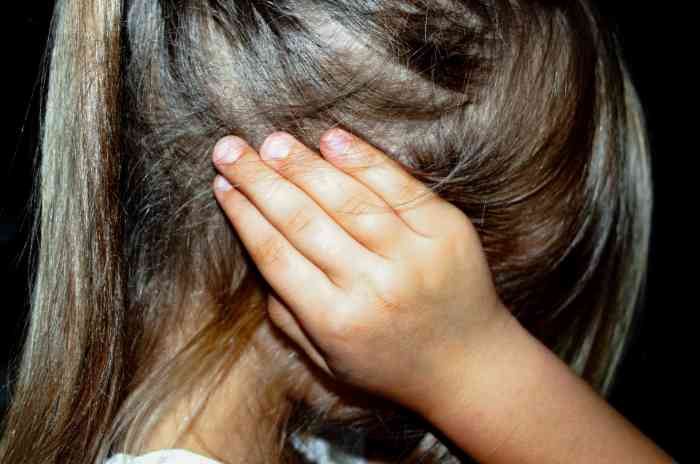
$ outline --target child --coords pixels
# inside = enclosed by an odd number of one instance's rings
[[[43,133],[37,235],[40,240],[29,331],[0,450],[1,462],[67,463],[136,462],[306,462],[314,443],[325,443],[367,462],[446,462],[473,458],[480,462],[671,462],[669,458],[595,395],[609,392],[644,281],[651,205],[649,165],[642,113],[612,35],[589,1],[362,1],[66,0],[57,4]],[[211,196],[212,152],[218,172],[216,197]]]

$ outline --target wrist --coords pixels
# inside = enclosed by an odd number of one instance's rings
[[[543,361],[539,343],[505,307],[478,333],[460,343],[454,342],[445,347],[436,368],[433,387],[413,409],[440,430],[459,447],[481,462],[491,462],[492,454],[510,440],[521,422],[520,414],[527,409],[532,387],[544,381],[547,362]]]
[[[541,367],[532,349],[534,338],[504,306],[481,331],[461,343],[453,342],[444,348],[436,367],[434,388],[414,408],[417,412],[440,430],[459,447],[481,462],[489,462],[492,455],[513,433],[518,424],[517,411],[527,406],[528,387],[542,380]]]
[[[458,446],[480,462],[497,463],[521,462],[526,463],[558,462],[583,463],[593,462],[602,463],[634,462],[667,463],[671,459],[613,409],[564,363],[520,324],[515,317],[509,313],[498,317],[481,334],[461,344],[454,344],[443,352],[435,376],[434,388],[416,406],[416,410]]]
[[[511,346],[524,335],[530,336],[520,324],[507,307],[500,303],[498,307],[491,313],[490,317],[475,330],[461,338],[445,340],[432,350],[430,376],[426,380],[429,384],[424,394],[419,396],[408,406],[431,421],[433,415],[443,415],[457,404],[467,404],[481,400],[479,389],[490,369],[494,368],[494,360],[503,355],[505,346]]]

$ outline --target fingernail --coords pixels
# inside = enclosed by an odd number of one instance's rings
[[[218,164],[227,164],[234,163],[239,158],[242,153],[243,149],[247,144],[243,139],[233,136],[228,136],[221,139],[216,145],[213,151],[213,161]]]
[[[231,190],[233,188],[231,184],[227,181],[227,179],[221,176],[217,176],[215,180],[214,186],[217,191],[219,191],[223,192]]]
[[[329,133],[326,138],[326,142],[330,149],[339,155],[343,155],[349,146],[351,141],[350,135],[346,132],[340,129],[335,129]]]
[[[289,153],[294,142],[293,136],[285,133],[279,133],[268,137],[261,148],[261,157],[265,160],[272,160],[285,158]]]

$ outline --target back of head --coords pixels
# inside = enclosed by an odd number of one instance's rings
[[[464,211],[479,231],[499,294],[521,323],[604,395],[610,390],[643,284],[649,235],[651,185],[642,112],[610,29],[588,1],[413,0],[155,1],[66,0],[57,2],[44,124],[37,236],[41,236],[32,299],[32,318],[0,452],[3,462],[93,462],[104,457],[112,444],[131,446],[134,430],[150,425],[172,397],[203,384],[212,384],[235,364],[265,316],[265,284],[211,195],[211,148],[222,135],[236,134],[258,146],[269,132],[284,129],[315,149],[324,130],[339,124],[398,159],[410,172]],[[264,462],[291,461],[289,411],[280,423],[281,446]],[[383,420],[397,429],[409,429],[408,416],[393,422],[368,405],[366,429]],[[291,365],[280,362],[274,388],[292,388]],[[318,410],[296,425],[320,431],[324,413]],[[164,336],[193,318],[195,330],[181,339]]]

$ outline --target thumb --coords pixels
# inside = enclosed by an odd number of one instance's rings
[[[299,323],[290,310],[273,294],[269,292],[267,309],[271,321],[287,335],[298,345],[299,345],[312,361],[327,373],[333,377],[334,375],[328,366],[324,358],[312,343]]]

